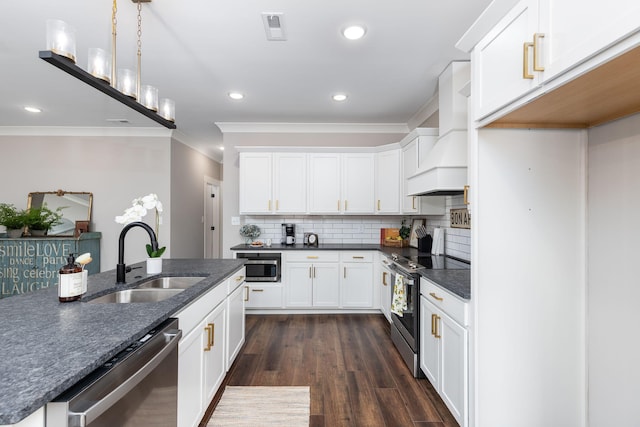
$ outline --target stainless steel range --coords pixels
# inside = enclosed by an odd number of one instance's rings
[[[385,263],[392,272],[391,285],[392,297],[397,278],[399,277],[406,297],[406,308],[402,309],[397,313],[392,311],[391,338],[415,378],[424,377],[419,367],[419,357],[420,315],[419,311],[420,279],[420,271],[426,269],[470,269],[469,264],[451,257],[424,254],[419,256],[402,257],[394,253]]]

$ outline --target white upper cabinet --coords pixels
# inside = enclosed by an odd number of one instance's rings
[[[375,193],[374,188],[375,164],[373,153],[346,153],[342,155],[343,159],[342,164],[342,189],[343,213],[356,214],[374,214],[374,201]]]
[[[400,213],[401,175],[401,163],[400,148],[382,152],[376,154],[376,172],[375,177],[376,181],[376,213],[383,214],[396,214]]]
[[[299,213],[306,213],[306,153],[251,153],[240,153],[240,167],[239,182],[240,214]]]
[[[309,156],[309,173],[308,210],[310,213],[325,214],[333,214],[340,213],[341,209],[341,159],[340,154],[333,153],[329,154],[319,153],[311,153]]]
[[[240,153],[239,194],[239,210],[241,214],[248,213],[271,213],[274,206],[272,196],[272,153],[250,153]]]
[[[538,0],[524,0],[514,7],[502,20],[497,26],[484,37],[476,47],[472,61],[476,77],[472,86],[472,90],[476,90],[473,99],[476,104],[474,111],[474,118],[479,119],[486,116],[529,92],[537,86],[540,78],[538,73],[533,71],[534,61],[534,53],[533,38],[538,28]]]
[[[401,198],[402,204],[401,208],[403,214],[441,215],[445,215],[445,206],[446,200],[445,196],[407,196],[408,192],[408,179],[416,173],[421,162],[425,161],[427,154],[437,139],[437,133],[433,135],[421,135],[417,137],[402,149],[402,160],[401,164],[402,174],[402,193]]]
[[[477,43],[472,53],[472,60],[475,76],[473,86],[474,120],[482,120],[504,108],[506,113],[519,106],[518,99],[524,104],[539,95],[544,94],[546,85],[562,84],[600,65],[628,49],[637,46],[637,40],[631,40],[627,45],[610,49],[631,36],[637,36],[640,31],[640,3],[636,0],[612,0],[606,3],[591,1],[583,2],[575,0],[522,0],[507,13],[502,20]]]
[[[625,37],[636,32],[640,29],[640,2],[636,0],[609,0],[605,2],[590,1],[540,0],[540,27],[539,32],[543,34],[542,44],[544,55],[544,80],[550,79]]]
[[[307,175],[306,171],[307,165],[307,155],[304,153],[273,153],[273,181],[274,185],[273,190],[274,203],[272,204],[275,213],[304,213],[307,209]]]

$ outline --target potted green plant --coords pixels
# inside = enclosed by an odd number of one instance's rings
[[[61,210],[64,208],[58,207],[55,211],[48,208],[45,203],[44,205],[38,208],[31,208],[26,211],[27,225],[28,229],[32,236],[44,236],[54,226],[60,224],[63,216]]]
[[[18,210],[14,205],[3,203],[0,206],[0,225],[4,225],[7,230],[8,237],[13,238],[21,237],[25,227],[27,224],[26,212],[23,210]]]

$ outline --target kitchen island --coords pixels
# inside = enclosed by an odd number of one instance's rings
[[[0,425],[17,423],[22,420],[83,378],[147,332],[232,276],[243,264],[242,260],[164,259],[162,276],[203,276],[202,281],[163,301],[152,303],[130,304],[87,304],[89,300],[116,290],[131,288],[151,277],[145,274],[144,263],[132,265],[133,270],[127,274],[127,284],[117,285],[115,270],[89,276],[88,291],[81,301],[66,303],[58,303],[57,288],[49,288],[0,300],[0,322],[2,326],[0,353]]]

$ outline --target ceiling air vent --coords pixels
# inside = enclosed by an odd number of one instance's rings
[[[263,24],[264,24],[267,40],[274,41],[282,41],[286,40],[286,35],[284,25],[284,20],[283,13],[266,13],[262,13]]]

